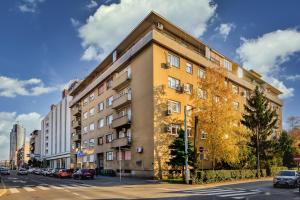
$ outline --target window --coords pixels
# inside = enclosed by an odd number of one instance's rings
[[[89,162],[94,162],[95,160],[94,161],[95,156],[94,155],[90,155],[89,158]]]
[[[239,87],[237,85],[233,84],[232,85],[232,89],[234,94],[238,94],[239,90]]]
[[[168,85],[170,88],[177,89],[177,88],[180,84],[180,81],[179,80],[172,77],[168,77]]]
[[[100,112],[104,110],[104,102],[100,102],[98,105],[98,111]]]
[[[193,70],[192,64],[190,63],[186,63],[186,72],[192,74]]]
[[[198,89],[198,98],[201,99],[207,99],[207,92],[206,91],[202,89]]]
[[[102,118],[98,120],[98,128],[100,128],[104,127],[104,119]]]
[[[89,101],[93,101],[95,97],[94,93],[92,93],[91,95],[90,93],[89,100]]]
[[[87,162],[87,156],[83,156],[83,162]]]
[[[105,89],[105,87],[104,83],[102,84],[98,87],[98,95],[100,95],[104,93]]]
[[[106,107],[108,107],[112,105],[113,101],[113,96],[111,96],[107,98],[106,101]]]
[[[112,88],[112,83],[113,79],[111,78],[107,80],[106,83],[106,88],[107,90],[111,88]]]
[[[111,150],[110,152],[106,152],[106,160],[108,161],[112,161],[113,159],[113,153]]]
[[[229,60],[224,59],[224,68],[229,71],[232,71],[232,66],[231,62],[227,61]]]
[[[169,126],[169,132],[173,135],[177,135],[181,127],[179,126],[181,125],[176,124],[172,124],[170,125]]]
[[[83,148],[87,148],[88,142],[89,141],[84,141],[82,147]]]
[[[118,134],[118,138],[124,138],[125,136],[125,132],[121,131],[119,131]]]
[[[201,132],[201,139],[203,140],[207,139],[207,132],[203,130]]]
[[[214,102],[216,103],[220,102],[220,97],[218,96],[214,96]]]
[[[131,160],[131,151],[125,151],[125,160]]]
[[[198,76],[200,78],[205,78],[205,71],[202,67],[198,67],[197,77]]]
[[[93,116],[95,112],[94,113],[95,109],[93,108],[91,108],[89,112],[91,117],[92,116]]]
[[[172,66],[179,68],[179,57],[169,53],[168,56],[168,63]]]
[[[175,113],[180,113],[180,109],[181,105],[180,107],[180,102],[172,101],[173,100],[168,100],[168,111],[172,112],[170,113],[177,112]]]
[[[187,116],[192,116],[192,112],[193,108],[191,105],[187,105],[186,108],[187,112]]]
[[[111,143],[113,139],[113,135],[111,134],[107,134],[106,137],[106,143]]]
[[[106,125],[111,125],[113,120],[113,115],[112,114],[106,117]]]
[[[85,134],[86,133],[88,132],[88,127],[86,125],[83,129]]]
[[[184,88],[186,93],[188,94],[192,94],[193,90],[193,85],[188,83],[186,85],[185,83],[185,88]]]
[[[95,127],[94,123],[91,123],[89,126],[89,130],[92,131],[96,128]]]
[[[192,135],[191,130],[192,132],[192,128],[188,127],[187,129],[187,133],[188,137],[191,137]]]
[[[117,160],[120,160],[118,161],[123,160],[124,155],[124,151],[119,152],[118,150],[116,153],[116,156]]]
[[[102,145],[103,143],[103,137],[98,137],[98,145]]]
[[[88,98],[85,98],[83,102],[83,106],[86,106],[88,103]]]
[[[224,83],[225,86],[228,86],[228,80],[225,80]]]
[[[88,112],[85,112],[83,116],[84,116],[84,119],[87,119],[88,117]]]
[[[89,145],[90,147],[94,147],[95,145],[95,140],[93,138],[89,140]]]
[[[238,110],[239,108],[239,102],[233,102],[233,106],[235,110]]]

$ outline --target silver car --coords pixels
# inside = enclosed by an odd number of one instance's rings
[[[279,171],[277,176],[274,177],[273,182],[273,186],[275,187],[279,186],[296,187],[298,186],[299,173],[295,170],[282,170],[284,171]]]

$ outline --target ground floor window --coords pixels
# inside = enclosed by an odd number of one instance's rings
[[[113,153],[111,150],[110,152],[106,152],[106,160],[109,161],[113,160]]]

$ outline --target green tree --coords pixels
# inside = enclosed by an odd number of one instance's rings
[[[180,168],[182,171],[183,172],[185,164],[185,147],[184,134],[184,130],[180,129],[182,130],[179,130],[178,137],[173,141],[169,147],[169,148],[171,151],[170,156],[171,154],[171,158],[169,162],[167,163],[171,166],[176,168]],[[193,147],[190,141],[188,141],[188,155],[189,165],[192,165],[193,163]]]
[[[272,109],[269,105],[269,101],[268,100],[263,93],[263,91],[257,86],[254,91],[248,99],[246,104],[243,116],[241,123],[250,130],[250,138],[249,145],[253,152],[256,156],[257,166],[257,177],[260,177],[261,162],[261,158],[264,162],[268,176],[271,174],[271,169],[269,161],[271,160],[274,154],[273,152],[274,148],[274,144],[270,138],[273,132],[276,127],[277,120],[277,116],[276,111]]]
[[[280,138],[279,139],[278,143],[279,147],[278,149],[281,155],[282,160],[282,164],[287,167],[290,168],[295,166],[295,164],[293,160],[294,155],[298,154],[297,153],[297,151],[295,147],[293,147],[293,140],[288,134],[286,131],[283,131]]]

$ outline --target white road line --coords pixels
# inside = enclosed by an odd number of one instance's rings
[[[49,187],[53,188],[54,189],[64,189],[61,187],[59,187],[51,185]]]
[[[49,188],[47,187],[42,186],[38,186],[36,187],[42,190],[49,190]]]
[[[22,188],[28,192],[31,192],[36,191],[30,187],[24,187]]]
[[[246,192],[244,193],[231,194],[221,195],[219,196],[221,197],[232,197],[246,195],[258,194],[260,192]]]
[[[208,196],[214,195],[218,196],[219,195],[230,195],[241,194],[245,194],[245,192],[243,191],[219,191],[217,192],[212,192],[208,193],[210,192],[204,193],[196,193],[194,194]]]
[[[92,187],[92,185],[84,184],[79,184],[82,186],[88,187]]]
[[[15,188],[10,188],[9,190],[12,194],[17,193],[19,193],[19,191]]]
[[[198,193],[196,194],[202,193],[217,192],[223,192],[234,191],[232,190],[226,190],[218,189],[214,189],[212,190],[185,190],[182,192],[194,193]]]

